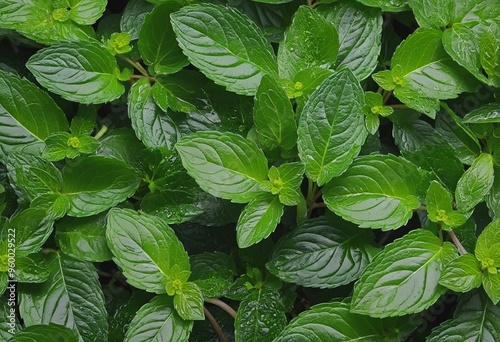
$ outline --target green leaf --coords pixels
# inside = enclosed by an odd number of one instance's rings
[[[273,342],[313,342],[336,341],[340,342],[361,341],[402,341],[413,329],[407,317],[405,322],[396,318],[386,318],[382,320],[350,312],[350,304],[341,302],[332,302],[315,305],[309,310],[304,311],[294,318]]]
[[[335,26],[339,35],[340,46],[334,68],[339,69],[344,66],[348,67],[359,80],[365,79],[372,73],[376,66],[381,47],[382,19],[381,10],[373,8],[368,8],[356,2],[336,2],[330,5],[323,5],[318,8],[318,13]]]
[[[129,328],[125,337],[124,342],[138,342],[154,340],[158,342],[168,342],[172,341],[187,342],[193,326],[193,321],[182,319],[174,309],[172,298],[166,295],[158,295],[140,309],[130,324]]]
[[[47,218],[44,210],[36,208],[28,208],[19,212],[15,216],[11,217],[9,221],[4,224],[4,229],[14,229],[16,233],[16,256],[23,256],[39,252],[44,244],[51,234],[53,230],[53,221]]]
[[[500,301],[500,273],[490,273],[489,271],[483,273],[483,277],[482,281],[483,283],[483,287],[488,296],[495,305],[499,303]]]
[[[15,262],[15,273],[14,278],[17,282],[22,283],[41,283],[45,282],[48,278],[50,274],[51,270],[50,264],[55,259],[55,255],[48,255],[41,253],[31,254],[27,256],[20,256],[16,255]]]
[[[480,286],[482,278],[481,265],[474,255],[470,254],[465,254],[453,260],[445,266],[439,280],[439,284],[448,288],[456,292],[467,292]]]
[[[31,342],[35,341],[40,342],[53,342],[55,338],[57,341],[74,342],[78,342],[78,335],[72,330],[62,325],[50,323],[48,324],[44,324],[32,325],[17,333],[13,337],[8,340],[8,342]]]
[[[42,154],[43,158],[50,161],[56,161],[61,160],[67,157],[68,158],[73,159],[82,153],[86,154],[95,153],[100,143],[93,137],[86,135],[74,135],[64,132],[58,132],[50,135],[45,141],[46,146]]]
[[[82,104],[78,106],[78,110],[77,114],[71,121],[70,129],[71,133],[77,136],[82,135],[89,135],[93,132],[96,125],[97,111],[97,107],[93,105],[82,105]]]
[[[131,39],[134,40],[138,39],[140,31],[146,15],[154,8],[154,5],[149,3],[144,0],[132,0],[127,3],[120,19],[120,28],[122,32],[127,32],[131,34]]]
[[[305,169],[303,164],[295,162],[293,163],[287,163],[280,165],[277,169],[274,165],[269,169],[268,174],[270,180],[262,183],[261,188],[275,195],[277,194],[281,203],[288,206],[295,206],[303,199],[303,195],[300,192],[300,186],[303,181],[303,176]]]
[[[264,75],[255,95],[253,119],[258,134],[259,142],[267,148],[272,149],[279,147],[285,150],[289,150],[293,148],[297,141],[297,125],[295,121],[295,115],[291,104],[285,92],[275,80],[270,76]]]
[[[408,0],[408,4],[411,8],[420,27],[437,29],[446,28],[447,25],[452,23],[452,7],[457,6],[452,1],[446,0],[431,1],[419,0]]]
[[[131,88],[128,98],[128,114],[131,119],[133,128],[138,138],[149,148],[164,147],[172,149],[177,139],[177,133],[173,124],[163,111],[156,105],[153,96],[153,88],[150,84],[148,79],[142,78],[135,83]]]
[[[242,248],[246,248],[259,242],[268,237],[276,228],[283,214],[284,210],[283,204],[279,200],[278,196],[270,194],[261,194],[256,197],[245,207],[238,220],[236,227],[238,247]]]
[[[134,194],[139,185],[140,181],[133,168],[116,158],[103,156],[88,156],[69,161],[63,169],[62,174],[63,179],[62,190],[63,195],[69,199],[71,206],[68,212],[68,215],[77,217],[94,215],[106,210],[123,201]]]
[[[235,266],[230,256],[220,252],[215,252],[211,253],[206,253],[190,256],[191,272],[190,281],[195,282],[202,291],[204,297],[216,298],[225,296],[233,281],[233,279],[236,273]]]
[[[171,15],[172,26],[176,34],[179,45],[188,57],[191,63],[216,83],[225,87],[230,91],[245,95],[254,95],[263,75],[268,74],[272,76],[277,76],[277,66],[271,45],[267,42],[259,28],[245,16],[233,9],[211,4],[198,4],[184,7]]]
[[[293,20],[291,24],[286,31],[284,40],[279,44],[278,57],[279,77],[286,79],[293,80],[297,73],[307,68],[315,66],[320,66],[324,68],[328,68],[334,64],[336,60],[339,47],[339,36],[334,26],[323,18],[314,10],[306,6],[300,6],[295,13]]]
[[[57,4],[56,8],[61,8],[67,10],[69,13],[69,19],[79,24],[84,25],[91,25],[95,23],[102,15],[106,8],[107,1],[101,0],[60,0],[56,1],[52,1]]]
[[[166,20],[172,13],[180,9],[181,4],[176,2],[167,2],[157,6],[149,13],[145,17],[140,31],[138,44],[139,50],[144,61],[150,68],[153,74],[167,74],[174,73],[180,70],[189,63],[186,57],[178,46],[175,35],[169,20]],[[161,26],[161,30],[157,29]]]
[[[119,128],[110,131],[104,138],[100,140],[100,146],[97,152],[99,155],[111,156],[123,161],[133,167],[139,172],[142,172],[144,168],[143,160],[146,149],[144,145],[136,138],[134,130],[130,128]]]
[[[483,270],[491,267],[496,268],[500,268],[500,219],[497,219],[489,224],[485,228],[478,238],[475,249],[475,254],[478,260],[481,261]]]
[[[500,308],[492,304],[490,300],[482,293],[475,291],[465,295],[459,303],[457,308],[454,313],[453,318],[442,323],[432,330],[431,334],[426,339],[427,342],[439,342],[443,341],[456,342],[491,341],[495,341],[500,334]]]
[[[68,131],[68,124],[64,114],[51,97],[32,83],[13,74],[5,72],[0,70],[0,158],[4,159],[14,146],[44,140],[51,134],[55,132],[64,131]]]
[[[353,225],[346,222],[334,223],[323,217],[307,221],[280,239],[275,246],[270,260],[266,265],[270,272],[284,281],[308,287],[333,288],[350,283],[358,278],[369,263],[378,250],[373,244],[373,235],[369,231],[358,229]]]
[[[439,222],[444,224],[443,228],[462,226],[467,221],[467,217],[463,214],[457,211],[454,211],[452,205],[453,197],[438,181],[432,181],[427,191],[426,202],[427,210],[429,219],[434,222]]]
[[[416,229],[386,246],[365,269],[359,280],[355,285],[351,312],[378,317],[401,316],[406,314],[420,312],[435,303],[447,289],[437,283],[445,265],[456,257],[456,249],[453,244],[447,242],[443,243],[440,239],[429,231],[422,229]]]
[[[464,116],[462,122],[467,124],[476,123],[500,123],[500,103],[489,103],[471,111]]]
[[[494,181],[489,193],[486,197],[486,203],[491,213],[490,216],[493,218],[500,218],[500,168],[496,167],[494,169]]]
[[[384,11],[389,12],[398,12],[405,11],[409,9],[408,7],[407,0],[395,0],[391,1],[383,0],[358,0],[358,1],[367,6],[380,8]]]
[[[419,207],[418,190],[422,180],[422,176],[416,166],[402,158],[391,155],[370,155],[358,157],[344,174],[326,184],[323,190],[323,198],[328,208],[338,215],[349,221],[353,222],[364,228],[381,228],[385,230],[396,229],[406,224],[413,214],[413,210]]]
[[[13,29],[21,33],[25,36],[42,44],[51,44],[58,43],[62,41],[80,41],[87,40],[96,35],[90,26],[82,26],[69,19],[72,14],[67,10],[64,4],[62,9],[58,9],[51,0],[0,0],[0,21],[3,28]],[[100,11],[105,4],[100,0],[98,6],[92,6],[95,10]],[[73,15],[75,21],[80,21],[77,15]],[[80,0],[70,0],[72,3]],[[90,1],[86,0],[83,3],[87,3]]]
[[[466,213],[474,209],[477,204],[483,201],[485,197],[489,192],[493,184],[494,178],[493,159],[490,154],[483,153],[473,162],[471,166],[463,175],[458,182],[455,194],[456,203],[458,210]]]
[[[123,271],[128,283],[140,289],[156,293],[165,293],[167,283],[173,275],[172,269],[176,267],[183,271],[189,271],[190,267],[187,254],[174,232],[162,219],[132,210],[114,208],[108,212],[106,235],[109,247],[114,256],[114,260]]]
[[[42,86],[68,100],[86,104],[109,102],[121,96],[125,89],[118,79],[120,72],[115,58],[106,48],[96,41],[88,41],[82,42],[63,42],[40,50],[29,59],[26,65]]]
[[[481,38],[480,45],[480,56],[481,64],[488,77],[491,81],[490,83],[497,87],[500,87],[500,51],[499,47],[500,43],[500,25],[496,22],[492,22],[488,29],[483,34]]]
[[[298,149],[300,158],[305,165],[308,178],[316,182],[321,186],[334,177],[343,173],[358,153],[367,135],[367,131],[364,127],[364,115],[361,109],[364,98],[364,94],[359,82],[348,69],[344,69],[328,77],[310,97],[303,110],[299,120],[298,131]]]
[[[20,295],[19,310],[26,326],[53,323],[63,325],[75,331],[81,340],[94,340],[105,341],[108,337],[107,313],[104,307],[104,297],[99,282],[96,268],[90,263],[76,260],[57,253],[50,276],[47,281],[35,287],[31,286],[24,286],[19,290]]]
[[[280,333],[287,323],[284,307],[280,296],[277,291],[264,288],[263,289],[252,292],[241,301],[234,323],[235,327],[235,342],[271,342]]]
[[[210,132],[199,132],[185,137],[177,142],[176,148],[182,160],[182,164],[203,190],[215,196],[231,200],[238,203],[245,203],[250,201],[258,194],[262,192],[259,187],[259,183],[267,179],[267,161],[262,151],[251,141],[244,138],[239,135],[228,132],[224,133],[212,131]]]
[[[108,261],[112,259],[112,255],[107,245],[106,234],[106,213],[102,213],[98,215],[81,218],[65,217],[57,221],[55,238],[58,245],[62,252],[79,260],[98,262]]]
[[[174,307],[181,318],[185,320],[204,320],[205,317],[203,309],[204,301],[203,295],[201,290],[195,283],[191,282],[187,282],[182,284],[182,288],[179,292],[175,294],[174,299]]]

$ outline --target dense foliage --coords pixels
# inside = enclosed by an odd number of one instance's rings
[[[290,341],[500,341],[500,0],[324,0],[320,1],[280,0],[147,0],[0,0],[0,191],[1,199],[0,270],[0,341],[239,341],[243,342]]]

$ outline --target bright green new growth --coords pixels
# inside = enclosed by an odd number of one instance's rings
[[[498,0],[313,0],[175,1],[153,0],[0,0],[0,296],[0,341],[66,342],[218,341],[257,342],[391,341],[500,341],[500,4]]]

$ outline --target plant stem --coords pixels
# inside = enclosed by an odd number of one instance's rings
[[[448,235],[449,235],[452,241],[457,248],[460,254],[463,255],[463,254],[467,254],[467,252],[461,243],[453,230],[449,230],[451,231],[448,231]]]
[[[314,200],[314,196],[316,192],[317,188],[317,185],[312,180],[308,179],[308,190],[307,194],[306,201],[308,205],[312,203]]]
[[[124,60],[130,64],[142,74],[143,76],[149,78],[147,79],[151,79],[151,78],[148,73],[143,67],[141,64],[130,59],[130,58],[119,55],[120,58]]]
[[[385,105],[388,100],[391,96],[393,92],[392,91],[388,91],[384,93],[383,96],[383,104]]]
[[[314,202],[318,200],[320,196],[321,198],[322,194],[322,189],[319,189],[314,196],[313,199]]]
[[[377,89],[377,93],[382,94],[384,90],[382,87],[380,87]]]
[[[219,299],[215,298],[205,298],[205,302],[215,305],[227,312],[231,317],[235,318],[236,316],[236,311],[231,307],[227,304]]]
[[[408,106],[404,104],[394,104],[390,105],[387,105],[390,107],[394,109],[404,109],[408,108]]]
[[[211,323],[218,335],[221,342],[226,342],[227,340],[221,328],[213,316],[208,310],[205,306],[204,308],[204,311],[205,315]]]
[[[393,231],[387,231],[382,237],[377,244],[380,247],[382,247],[391,235],[392,235]]]
[[[108,128],[108,126],[104,125],[103,125],[99,131],[98,131],[94,137],[94,138],[98,140],[99,139],[107,132]]]

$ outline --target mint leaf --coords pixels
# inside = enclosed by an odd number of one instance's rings
[[[480,286],[482,278],[481,268],[481,264],[473,254],[465,254],[453,260],[446,265],[439,279],[439,284],[448,288],[456,292],[467,292]]]
[[[482,264],[482,269],[488,269],[491,273],[495,273],[495,269],[500,267],[500,219],[496,219],[488,225],[479,236],[476,245],[475,250],[475,254],[477,258]]]
[[[215,298],[224,296],[231,285],[236,272],[234,263],[230,256],[220,252],[215,252],[211,253],[206,253],[190,256],[191,272],[190,280],[197,284],[203,293],[204,297],[208,297]]]
[[[432,342],[448,341],[453,342],[494,340],[498,336],[500,336],[500,324],[498,318],[500,315],[500,308],[492,304],[490,300],[482,293],[475,291],[464,296],[460,301],[452,319],[446,321],[434,329],[425,341]]]
[[[96,126],[97,110],[97,106],[93,105],[79,105],[77,114],[71,121],[70,129],[71,133],[78,136],[81,135],[90,135],[94,130]]]
[[[127,32],[131,34],[131,39],[136,41],[139,37],[139,33],[141,29],[145,17],[155,6],[143,0],[132,0],[127,3],[120,19],[120,30],[123,32]]]
[[[357,229],[347,222],[334,223],[325,218],[319,217],[305,222],[280,239],[276,245],[270,260],[266,265],[270,272],[284,281],[308,287],[333,288],[350,283],[358,278],[377,252],[377,248],[373,244],[373,235],[367,231]]]
[[[165,295],[157,295],[150,302],[141,307],[132,321],[131,321],[125,337],[124,342],[141,341],[145,341],[155,339],[159,342],[178,341],[187,341],[193,326],[193,321],[182,319],[174,309],[172,298]]]
[[[303,70],[309,67],[320,66],[324,68],[328,68],[334,64],[336,60],[339,47],[339,37],[337,31],[333,25],[317,14],[317,12],[306,6],[301,6],[296,12],[291,24],[286,31],[284,40],[280,43],[278,53],[278,61],[279,77],[286,79],[293,80],[299,71]]]
[[[463,175],[459,180],[457,186],[455,193],[455,197],[458,210],[466,213],[472,210],[479,203],[483,201],[485,197],[489,192],[493,184],[494,178],[493,160],[491,155],[483,153],[473,162],[471,166]]]
[[[384,11],[391,12],[399,12],[408,10],[407,0],[395,0],[391,1],[381,0],[358,0],[358,1],[367,6],[380,8]]]
[[[476,123],[496,123],[500,122],[500,103],[489,103],[471,111],[464,116],[462,122],[467,124]]]
[[[463,214],[457,211],[454,211],[452,205],[453,198],[450,192],[449,192],[439,183],[435,181],[432,181],[427,191],[426,202],[428,217],[431,221],[444,224],[443,228],[462,226],[467,221],[467,217]]]
[[[279,200],[278,196],[270,194],[262,194],[257,196],[245,207],[238,220],[236,227],[238,247],[242,248],[246,248],[257,243],[266,238],[275,230],[283,214],[283,205]]]
[[[500,51],[499,47],[500,43],[500,25],[496,22],[492,22],[488,28],[483,34],[481,38],[480,45],[480,56],[481,64],[484,70],[488,76],[490,83],[499,88],[500,84]]]
[[[241,301],[234,323],[235,327],[235,340],[238,342],[267,342],[274,341],[274,339],[281,331],[285,327],[286,323],[285,309],[279,294],[274,290],[263,288],[252,292]]]
[[[148,148],[165,147],[172,150],[177,138],[177,133],[173,124],[163,111],[155,104],[153,93],[153,88],[150,84],[148,79],[144,78],[139,80],[131,87],[128,98],[128,114],[132,122],[132,126],[138,139],[142,141]]]
[[[328,77],[310,97],[304,107],[299,120],[298,131],[298,141],[297,145],[300,158],[305,165],[308,178],[317,182],[320,186],[326,183],[333,177],[338,176],[344,172],[358,153],[368,133],[363,127],[364,115],[361,109],[363,103],[364,95],[358,81],[348,69],[344,69]],[[351,146],[346,150],[344,146]]]
[[[71,12],[66,9],[66,5],[59,9],[53,1],[49,0],[27,0],[23,1],[11,0],[1,0],[0,5],[0,21],[3,28],[13,29],[32,39],[41,44],[51,44],[58,43],[62,41],[80,41],[87,40],[96,35],[90,26],[82,26],[70,20]],[[92,6],[97,13],[103,9],[103,2],[99,1],[98,6]],[[73,17],[78,21],[83,18],[73,15]],[[71,0],[72,3],[77,0]],[[86,0],[85,3],[90,2]],[[93,20],[92,24],[96,21]]]
[[[180,9],[180,3],[174,2],[167,2],[157,6],[149,13],[144,17],[144,21],[141,28],[139,36],[138,46],[145,63],[150,66],[150,70],[153,75],[174,73],[180,70],[189,63],[186,57],[178,46],[172,26],[167,18],[174,12]],[[163,27],[159,31],[158,27]]]
[[[385,230],[395,229],[405,225],[413,214],[413,209],[420,207],[420,202],[417,196],[422,177],[417,167],[404,159],[390,155],[371,155],[358,157],[345,173],[326,184],[323,190],[323,198],[328,208],[338,215],[349,221],[353,222],[364,228],[381,228]]]
[[[89,156],[68,161],[62,172],[63,181],[62,186],[62,193],[70,200],[70,207],[68,211],[68,215],[73,216],[89,216],[97,214],[110,208],[123,201],[134,194],[139,185],[140,181],[132,167],[117,159],[112,157],[98,156]]]
[[[258,27],[245,16],[233,9],[211,4],[201,4],[184,7],[171,15],[172,26],[176,35],[180,46],[189,59],[191,63],[216,83],[223,86],[228,90],[243,95],[254,95],[264,73],[277,76],[277,66],[271,46],[264,38]],[[232,39],[236,36],[240,39]]]
[[[405,338],[414,328],[409,323],[404,324],[396,318],[386,318],[382,320],[350,312],[350,303],[338,302],[331,302],[314,305],[310,310],[304,311],[292,320],[275,341],[276,342],[294,341],[295,342],[312,342],[335,341],[344,342],[360,340],[378,341],[389,340],[399,341]]]
[[[49,255],[41,253],[35,253],[25,256],[16,256],[16,266],[14,272],[14,278],[17,282],[22,283],[41,283],[46,282],[50,274],[51,270],[50,264],[54,261],[55,257],[54,255]]]
[[[488,272],[483,273],[483,277],[482,281],[483,283],[483,287],[488,296],[495,305],[499,303],[500,301],[500,273],[491,273],[488,269]]]
[[[183,138],[177,142],[176,148],[182,160],[182,164],[203,190],[217,197],[228,199],[238,203],[245,203],[250,201],[258,194],[262,192],[259,187],[259,183],[267,179],[267,161],[263,153],[253,142],[233,133],[214,132],[199,132]]]
[[[13,74],[6,72],[0,70],[0,158],[5,159],[6,154],[10,152],[14,146],[45,140],[50,134],[61,131],[67,131],[68,124],[64,114],[51,97],[32,83]]]
[[[86,135],[73,135],[63,132],[58,132],[50,135],[45,141],[46,146],[42,154],[43,158],[50,161],[58,161],[67,158],[73,159],[82,153],[86,154],[95,153],[100,143],[93,137]]]
[[[189,271],[190,267],[188,257],[182,245],[171,228],[161,219],[147,214],[139,213],[133,210],[113,208],[108,214],[106,235],[109,247],[114,256],[113,260],[118,264],[127,278],[127,282],[136,287],[147,291],[161,294],[167,291],[166,286],[169,281],[176,280],[173,269],[177,268],[182,272]],[[143,240],[140,236],[149,236],[150,240]]]
[[[78,335],[72,330],[62,325],[58,324],[48,323],[50,324],[40,324],[34,325],[27,327],[8,340],[8,342],[27,342],[31,341],[44,342],[52,342],[54,337],[60,338],[62,341],[73,342],[78,342]]]
[[[195,283],[191,282],[187,282],[182,284],[182,289],[177,292],[174,297],[174,307],[181,318],[185,320],[204,320],[205,316],[203,310],[204,300],[202,292],[200,288]]]
[[[51,267],[51,273],[47,281],[34,287],[24,285],[20,291],[19,312],[26,326],[53,323],[63,325],[75,331],[78,335],[80,340],[108,340],[108,326],[106,318],[106,311],[104,305],[104,297],[100,287],[96,268],[90,263],[76,260],[58,253]]]
[[[62,252],[77,259],[95,262],[100,262],[107,261],[112,259],[112,255],[107,245],[106,234],[106,213],[102,213],[98,215],[81,218],[65,217],[57,221],[55,238],[58,245]]]
[[[90,40],[83,42],[66,42],[57,44],[39,51],[30,58],[26,66],[34,75],[39,83],[50,91],[59,95],[68,100],[87,104],[109,102],[121,96],[125,89],[118,79],[120,72],[115,58],[106,48],[96,41]]]
[[[268,174],[270,180],[262,183],[261,188],[275,195],[279,195],[280,202],[288,206],[293,206],[298,204],[303,198],[299,188],[303,180],[304,166],[300,163],[286,163],[281,165],[277,169],[274,165],[269,169]]]
[[[267,148],[272,149],[279,146],[285,150],[290,150],[295,146],[297,139],[297,125],[295,121],[295,115],[291,104],[285,92],[280,86],[272,77],[265,75],[262,79],[255,96],[254,105],[254,112],[253,114],[255,127],[257,131],[260,143]]]
[[[427,308],[436,302],[446,289],[438,284],[438,280],[445,265],[456,257],[456,248],[452,244],[447,242],[443,244],[440,239],[429,231],[422,229],[416,229],[386,246],[365,269],[354,289],[351,312],[378,317],[400,316],[406,314],[419,312]]]
[[[323,5],[318,8],[318,13],[326,18],[326,20],[334,25],[338,33],[340,45],[337,58],[334,67],[339,70],[342,66],[347,66],[360,81],[366,78],[373,72],[377,64],[377,60],[381,50],[382,15],[380,10],[373,8],[368,8],[356,2],[337,2],[330,5]]]
[[[105,10],[106,6],[106,2],[101,0],[64,0],[60,1],[54,1],[55,4],[57,4],[56,9],[59,8],[69,11],[68,18],[71,20],[79,24],[84,25],[91,25],[95,23],[102,15]]]

